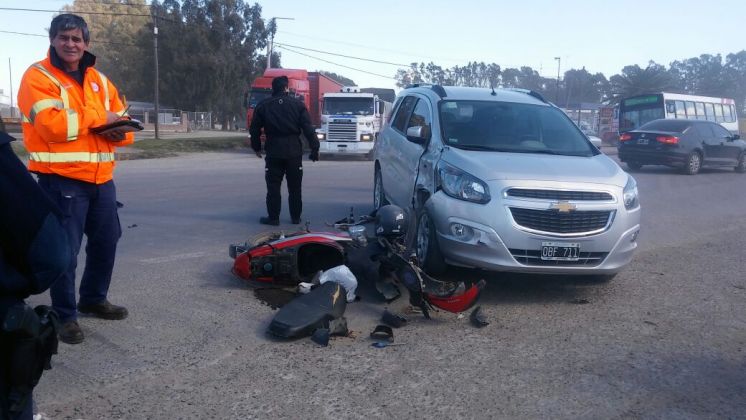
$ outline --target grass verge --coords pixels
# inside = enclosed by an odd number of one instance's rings
[[[234,151],[247,150],[246,139],[243,137],[231,137],[184,138],[160,139],[148,139],[140,140],[122,150],[117,153],[117,160],[126,160],[159,158],[176,156],[181,153],[215,152],[224,151]],[[11,143],[13,149],[18,156],[22,158],[28,158],[28,153],[21,141]]]

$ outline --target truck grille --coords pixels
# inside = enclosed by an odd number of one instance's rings
[[[596,266],[602,263],[608,253],[604,252],[580,252],[578,261],[546,260],[542,260],[540,256],[541,251],[537,250],[513,249],[509,249],[510,252],[514,259],[518,262],[525,265],[542,266]]]
[[[358,141],[357,136],[357,124],[354,120],[350,122],[328,122],[328,130],[327,141]]]
[[[539,210],[514,207],[510,207],[511,214],[518,225],[530,229],[542,232],[560,234],[578,234],[587,233],[600,230],[606,227],[610,220],[613,213],[612,211],[575,211],[564,213],[553,209],[547,210]]]
[[[534,189],[512,188],[507,191],[507,195],[511,197],[530,198],[553,200],[572,201],[609,201],[613,199],[612,195],[605,192],[583,191],[573,191],[551,190]]]

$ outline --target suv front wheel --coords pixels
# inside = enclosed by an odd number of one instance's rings
[[[447,267],[443,259],[439,246],[434,225],[429,214],[424,209],[419,212],[417,223],[415,243],[416,255],[420,265],[427,273],[433,275],[442,273]]]
[[[374,176],[374,189],[373,193],[374,205],[374,209],[377,210],[386,205],[390,203],[385,199],[385,194],[383,189],[382,178],[380,168],[376,165]]]

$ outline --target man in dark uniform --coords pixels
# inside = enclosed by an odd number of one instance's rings
[[[251,145],[257,156],[262,159],[262,147],[260,138],[263,128],[266,138],[264,149],[266,153],[265,164],[265,177],[267,188],[266,203],[268,216],[260,218],[260,224],[279,225],[279,216],[281,209],[281,198],[280,191],[283,177],[287,177],[289,209],[292,223],[297,224],[301,222],[302,205],[301,188],[303,172],[302,163],[303,146],[300,134],[304,135],[309,144],[311,151],[309,159],[314,162],[318,160],[319,146],[307,109],[302,102],[288,95],[288,77],[280,76],[272,80],[272,97],[260,102],[255,109],[250,127]]]
[[[56,316],[49,307],[40,306],[33,310],[23,302],[29,295],[41,293],[62,276],[70,264],[72,253],[62,221],[61,212],[38,185],[12,150],[9,143],[15,139],[0,130],[0,218],[0,419],[32,419],[32,390],[37,383],[43,370],[50,367],[49,362],[57,347]]]

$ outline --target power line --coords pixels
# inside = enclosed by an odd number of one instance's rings
[[[130,16],[151,17],[151,14],[118,13],[108,12],[77,11],[74,11],[65,11],[64,12],[77,14],[100,15],[123,16]],[[10,8],[0,7],[0,10],[15,11],[38,12],[45,12],[60,13],[60,10],[33,9],[14,8]]]
[[[334,65],[360,72],[376,76],[392,80],[396,80],[395,78],[375,73],[344,65],[330,61],[300,52],[287,47],[288,46],[278,46],[278,48],[311,58],[317,60],[325,62]]]
[[[283,43],[275,42],[276,45],[281,46],[285,46],[307,51],[310,51],[330,55],[336,56],[358,60],[390,65],[401,67],[408,67],[411,65],[409,64],[395,63],[363,58],[346,55],[335,53],[327,52],[319,50],[302,47]]]
[[[480,60],[468,59],[460,59],[440,57],[441,58],[434,58],[431,56],[427,56],[419,55],[414,53],[397,50],[379,48],[367,45],[353,43],[316,37],[312,36],[298,34],[290,32],[277,30],[278,33],[300,37],[307,39],[322,41],[337,44],[346,45],[364,48],[371,50],[389,52],[414,57],[423,58],[432,62],[455,62],[462,63],[476,62]],[[514,68],[519,69],[526,66],[531,67],[525,64],[500,63],[501,68]],[[409,67],[410,63],[405,65]]]
[[[48,35],[35,34],[18,32],[10,31],[0,30],[0,33],[14,34],[18,35],[31,36],[48,38]],[[112,45],[131,46],[139,46],[136,44],[125,43],[121,43],[106,41],[93,41],[94,44],[108,44]]]
[[[469,60],[449,58],[442,58],[434,59],[430,56],[424,56],[409,52],[373,47],[372,46],[359,44],[336,40],[333,40],[322,38],[305,35],[296,34],[291,32],[277,30],[278,33],[301,37],[305,39],[313,39],[321,41],[352,46],[360,47],[368,49],[395,53],[415,57],[424,58],[433,61],[444,61],[463,62]]]

